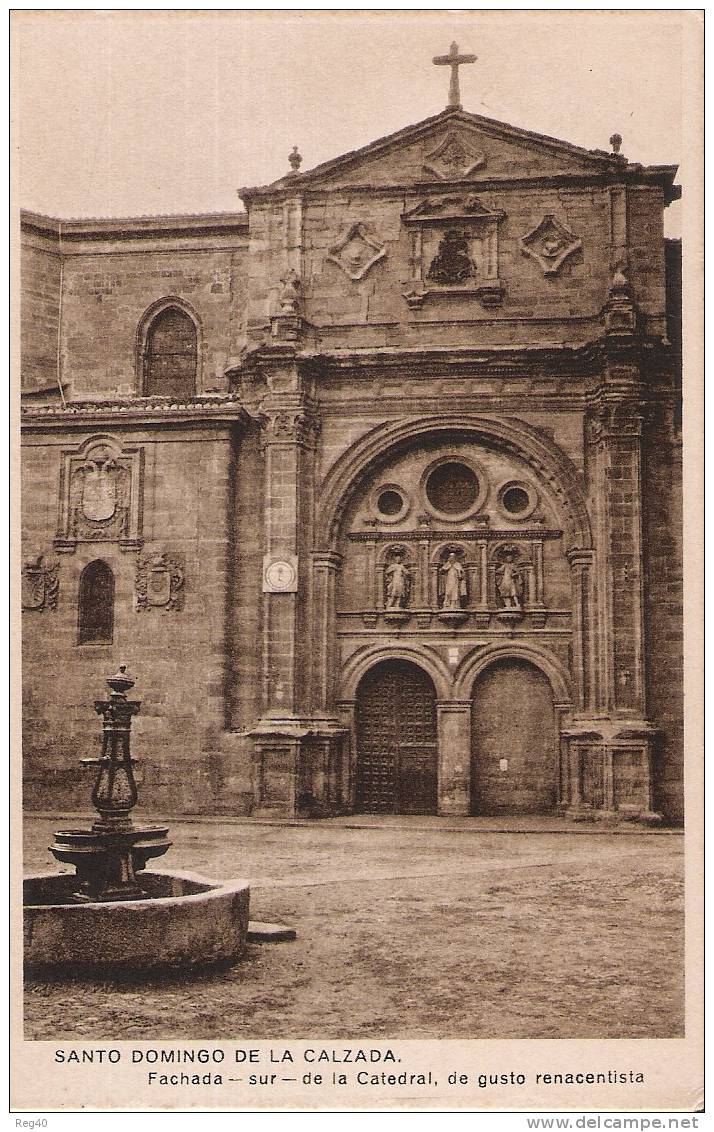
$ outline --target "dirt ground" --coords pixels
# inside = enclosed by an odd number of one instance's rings
[[[298,929],[294,943],[250,944],[245,959],[230,970],[150,982],[106,981],[98,984],[28,981],[25,1003],[25,1033],[30,1039],[185,1039],[241,1040],[280,1036],[285,1039],[424,1038],[626,1038],[683,1036],[683,837],[674,832],[558,832],[558,822],[527,823],[527,832],[495,832],[477,820],[398,818],[355,827],[347,818],[297,826],[217,821],[171,822],[173,846],[164,864],[214,877],[243,877],[251,882],[251,919],[284,921]],[[58,820],[31,818],[26,823],[25,870],[38,871],[57,867],[47,848]]]

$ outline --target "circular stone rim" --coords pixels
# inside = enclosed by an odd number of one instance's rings
[[[482,467],[470,457],[465,456],[458,452],[441,456],[429,463],[423,471],[420,481],[420,495],[426,509],[435,517],[445,522],[458,523],[474,516],[484,507],[488,494],[488,480]],[[477,489],[474,501],[464,511],[451,513],[441,511],[430,500],[427,493],[427,484],[430,477],[439,467],[448,464],[460,464],[468,468],[474,475],[476,479]]]
[[[373,515],[382,523],[398,523],[407,517],[411,507],[411,500],[408,494],[401,485],[391,482],[383,482],[371,492],[370,504]],[[394,491],[402,500],[402,506],[398,513],[387,515],[380,511],[378,505],[378,499],[387,491]]]
[[[539,497],[535,488],[528,482],[521,480],[509,480],[499,487],[497,495],[497,503],[500,511],[509,521],[520,522],[527,520],[533,515],[539,503]],[[507,492],[513,489],[518,489],[524,491],[528,498],[528,505],[524,510],[516,513],[509,511],[505,504],[504,499]]]

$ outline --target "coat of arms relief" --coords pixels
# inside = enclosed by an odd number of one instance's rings
[[[143,453],[139,448],[122,448],[113,438],[99,437],[89,440],[77,450],[64,453],[61,473],[59,522],[55,546],[59,551],[72,552],[79,542],[117,541],[122,549],[137,549],[141,544],[141,500]]]
[[[136,570],[136,607],[139,612],[158,607],[167,611],[178,611],[183,608],[184,598],[184,563],[181,557],[164,553],[157,553],[138,560]]]
[[[34,610],[32,611],[56,610],[59,590],[59,563],[55,560],[46,560],[44,554],[40,554],[25,560],[22,569],[21,604],[23,611]]]

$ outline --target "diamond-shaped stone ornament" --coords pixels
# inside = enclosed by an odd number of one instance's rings
[[[570,255],[582,248],[582,240],[578,237],[552,214],[546,214],[537,226],[520,239],[521,250],[537,262],[545,275],[555,274]]]
[[[471,146],[464,136],[454,129],[450,129],[439,145],[425,157],[424,169],[433,173],[441,179],[446,181],[461,180],[486,164],[484,154]]]
[[[349,229],[344,238],[330,249],[327,259],[336,264],[354,281],[358,281],[364,277],[373,265],[383,258],[386,253],[385,246],[377,243],[368,236],[362,223],[355,223]]]

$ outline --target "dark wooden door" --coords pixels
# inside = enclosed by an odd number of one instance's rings
[[[548,812],[555,806],[557,799],[557,745],[553,700],[549,682],[541,671],[526,661],[513,658],[498,661],[483,672],[475,683],[473,693],[472,752],[471,777],[472,813],[481,814]]]
[[[406,661],[396,660],[381,663],[369,671],[360,683],[357,700],[357,811],[414,814],[435,813],[437,808],[437,758],[436,697],[431,680],[420,668]]]

